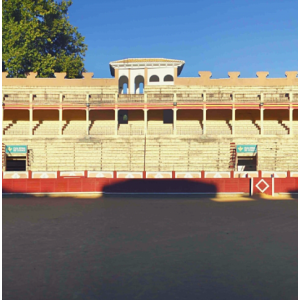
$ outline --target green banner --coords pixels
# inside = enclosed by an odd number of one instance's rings
[[[25,145],[6,145],[6,153],[9,154],[27,154],[27,146]]]
[[[257,145],[237,145],[236,148],[237,149],[237,153],[256,153],[257,151]]]

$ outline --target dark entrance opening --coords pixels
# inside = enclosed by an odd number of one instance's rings
[[[118,124],[128,124],[128,110],[119,110],[118,113]]]
[[[163,123],[166,124],[173,124],[173,110],[163,110]]]
[[[256,156],[240,156],[242,157],[238,157],[238,165],[237,167],[238,171],[256,171],[257,162],[256,160]]]
[[[6,157],[6,171],[26,171],[26,156],[22,156],[18,157],[14,156],[15,157]]]

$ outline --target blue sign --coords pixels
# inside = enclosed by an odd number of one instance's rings
[[[236,146],[237,152],[238,153],[251,153],[253,154],[257,152],[257,145],[238,145]]]
[[[6,145],[6,149],[5,150],[6,154],[27,154],[27,146],[25,145]]]

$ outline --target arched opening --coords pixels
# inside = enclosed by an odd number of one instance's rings
[[[170,82],[174,81],[173,76],[171,75],[166,75],[164,78],[164,82]]]
[[[140,75],[138,75],[135,79],[135,94],[143,94],[144,86],[144,77]]]
[[[127,94],[128,92],[128,77],[124,75],[120,77],[119,80],[119,93],[122,94]]]
[[[159,82],[159,77],[156,75],[152,75],[149,80],[151,82]]]

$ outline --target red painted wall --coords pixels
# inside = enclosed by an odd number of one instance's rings
[[[49,193],[72,192],[114,192],[133,193],[137,192],[144,193],[162,193],[166,192],[173,193],[225,193],[250,193],[250,178],[202,179],[119,179],[115,178],[111,179],[101,178],[59,178],[55,179],[2,179],[2,193]],[[276,193],[298,193],[298,178],[274,178],[274,191]],[[272,178],[264,178],[264,180],[269,186],[264,193],[271,195],[272,191]],[[260,193],[256,186],[262,178],[254,178],[254,182],[253,193]]]
[[[2,180],[2,189],[3,193],[43,193],[76,192],[143,192],[147,193],[156,192],[171,192],[178,193],[183,192],[200,193],[238,192],[249,193],[249,189],[250,187],[248,178],[224,179],[140,179],[124,179],[88,178],[59,178],[57,179],[6,179]]]

